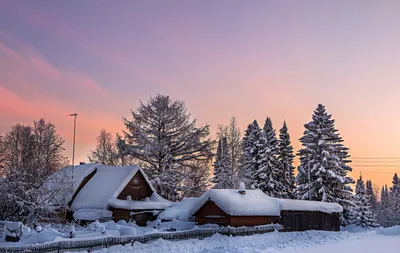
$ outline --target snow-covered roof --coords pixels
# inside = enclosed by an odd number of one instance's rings
[[[131,210],[163,210],[171,206],[173,203],[167,200],[166,200],[160,196],[155,192],[154,191],[150,198],[147,198],[143,200],[137,201],[139,200],[121,200],[116,198],[112,198],[108,200],[108,204],[110,207]]]
[[[258,189],[254,190],[246,190],[246,194],[241,194],[235,189],[213,189],[204,193],[197,202],[194,203],[192,208],[189,212],[190,216],[194,215],[208,200],[211,200],[227,214],[233,216],[280,216],[281,206],[281,202],[277,199],[268,196]]]
[[[189,215],[189,211],[193,208],[194,204],[198,202],[200,198],[191,197],[193,198],[185,198],[180,201],[175,203],[170,207],[169,207],[162,212],[158,217],[162,220],[175,220],[173,219],[182,220],[187,220],[190,218]]]
[[[342,206],[336,203],[330,203],[318,201],[297,200],[287,199],[279,199],[280,202],[281,200],[282,206],[282,210],[293,211],[317,211],[327,213],[338,213],[343,211],[343,210]]]
[[[140,171],[148,183],[154,193],[153,188],[139,166],[120,166],[114,167],[101,165],[97,167],[97,171],[94,175],[77,194],[72,204],[71,208],[74,212],[79,209],[107,209],[108,205],[108,200],[114,198],[116,199],[121,192],[138,171]]]
[[[85,220],[89,221],[98,220],[102,218],[112,218],[112,211],[107,210],[103,209],[80,209],[73,213],[73,215],[75,220]]]
[[[69,166],[62,168],[48,177],[43,184],[42,189],[43,194],[42,198],[51,205],[58,205],[67,204],[71,199],[73,195],[84,179],[87,176],[94,171],[98,167],[102,165],[98,163],[87,164],[74,166]],[[51,195],[52,197],[55,190],[57,194],[51,199],[47,200]]]

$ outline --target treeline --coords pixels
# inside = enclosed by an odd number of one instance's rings
[[[304,125],[305,131],[300,140],[302,148],[294,154],[286,121],[280,129],[278,138],[271,119],[267,116],[262,129],[256,120],[249,124],[243,135],[234,117],[227,126],[218,125],[217,140],[209,139],[209,125],[198,126],[196,120],[192,118],[183,101],[172,100],[169,96],[157,95],[145,103],[141,102],[136,110],[132,110],[130,118],[123,118],[125,128],[122,135],[114,135],[103,129],[98,135],[96,149],[89,152],[89,161],[112,166],[138,164],[143,168],[160,195],[170,200],[174,201],[187,197],[198,196],[211,187],[216,188],[236,188],[241,180],[249,188],[259,188],[269,196],[339,203],[345,208],[341,218],[343,225],[354,224],[362,226],[392,225],[399,224],[400,196],[397,174],[389,191],[386,186],[382,190],[380,202],[370,180],[365,183],[361,178],[357,180],[355,193],[350,186],[355,181],[347,174],[353,170],[350,166],[349,151],[343,144],[343,140],[335,126],[335,122],[322,104],[318,106],[312,116],[312,120]],[[0,188],[5,194],[0,198],[1,220],[11,216],[21,219],[33,220],[46,212],[46,205],[55,194],[41,187],[49,175],[66,164],[66,160],[62,155],[64,141],[57,133],[54,125],[42,119],[30,126],[15,125],[5,136],[0,137],[0,170],[2,177]],[[301,160],[295,177],[294,159],[296,154]]]

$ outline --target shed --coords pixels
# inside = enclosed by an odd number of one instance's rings
[[[280,223],[284,226],[284,231],[296,231],[315,230],[340,231],[340,214],[343,210],[342,206],[336,203],[331,203],[316,201],[299,200],[283,199],[279,199],[282,203],[282,207]]]
[[[71,209],[74,213],[75,220],[87,221],[90,217],[91,220],[100,219],[108,219],[112,218],[117,221],[134,219],[138,225],[146,225],[147,221],[153,217],[155,213],[163,210],[171,205],[172,203],[164,199],[157,194],[144,173],[139,166],[119,166],[115,167],[105,166],[98,166],[89,180],[77,192],[75,197],[72,201]]]
[[[272,198],[266,195],[260,189],[252,190],[216,189],[212,189],[203,194],[197,202],[193,206],[189,212],[189,216],[195,216],[196,220],[199,225],[210,223],[226,226],[232,226],[236,227],[241,226],[252,226],[279,223],[280,211],[281,211],[280,206],[281,204],[278,199]]]

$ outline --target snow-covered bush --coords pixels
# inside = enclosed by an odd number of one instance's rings
[[[122,226],[119,230],[119,232],[121,236],[128,235],[136,235],[136,229],[132,227],[126,226]]]

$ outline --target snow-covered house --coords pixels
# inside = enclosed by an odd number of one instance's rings
[[[281,202],[277,199],[269,197],[260,190],[258,189],[254,190],[218,189],[213,189],[204,193],[192,207],[189,212],[189,216],[194,216],[198,224],[208,224],[210,223],[225,226],[250,226],[270,224],[277,224],[279,220],[281,208]]]
[[[200,225],[209,223],[227,226],[250,226],[277,223],[283,225],[285,231],[322,230],[338,231],[340,228],[340,221],[339,216],[343,209],[339,204],[314,201],[301,200],[281,199],[270,197],[258,189],[254,190],[245,190],[244,186],[240,189],[213,189],[206,192],[197,200],[181,206],[187,208],[187,217],[195,216],[196,222]],[[184,209],[171,207],[171,212],[162,213],[160,216],[170,216],[185,215]]]
[[[74,195],[71,201],[71,208],[75,220],[87,221],[101,219],[127,220],[131,219],[135,220],[138,225],[146,225],[146,222],[161,211],[173,204],[164,199],[157,194],[141,168],[137,166],[123,166],[113,167],[100,165],[93,171],[88,179],[83,181]]]

